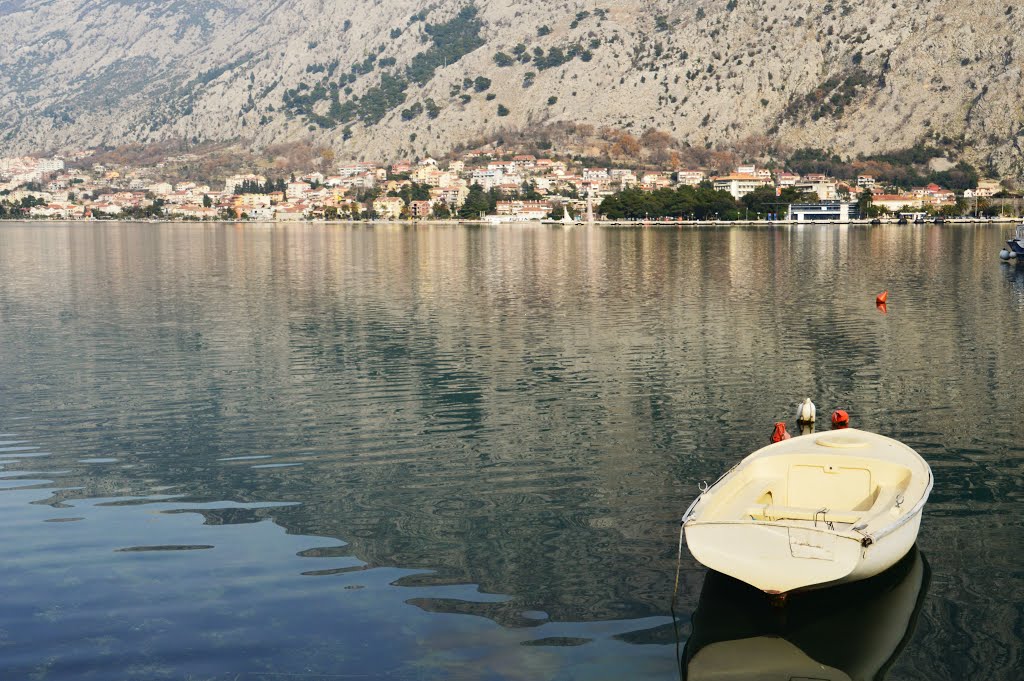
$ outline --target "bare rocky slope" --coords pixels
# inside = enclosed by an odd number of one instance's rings
[[[441,153],[470,138],[560,121],[666,131],[694,146],[731,145],[761,134],[790,147],[823,147],[845,156],[937,143],[1010,179],[1024,174],[1024,7],[1019,0],[629,0],[614,2],[542,2],[538,0],[441,0],[428,4],[406,0],[175,0],[0,0],[0,153],[182,138],[198,141],[245,139],[255,147],[306,138],[333,147],[339,157],[380,159]]]

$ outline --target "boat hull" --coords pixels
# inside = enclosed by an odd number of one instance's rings
[[[913,547],[919,530],[922,514],[918,512],[898,529],[878,541],[864,547],[861,538],[837,535],[824,529],[820,530],[773,525],[694,523],[685,528],[687,543],[695,559],[704,566],[743,581],[767,593],[776,594],[831,587],[874,577],[898,563]],[[725,550],[724,546],[732,546],[735,550]]]
[[[687,543],[693,555],[702,565],[745,582],[767,593],[780,594],[795,590],[840,583],[857,570],[862,546],[858,541],[837,536],[829,532],[806,528],[793,528],[782,525],[734,523],[730,524],[710,523],[693,523],[685,528]]]

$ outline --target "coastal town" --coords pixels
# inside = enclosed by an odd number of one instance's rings
[[[854,180],[741,163],[725,174],[698,168],[637,169],[628,167],[600,167],[570,160],[476,150],[464,152],[441,161],[430,158],[390,163],[342,162],[327,169],[276,177],[254,172],[229,175],[220,179],[170,180],[163,171],[170,164],[189,160],[188,156],[170,157],[151,166],[85,164],[89,150],[64,156],[0,158],[0,218],[70,220],[97,219],[303,221],[312,220],[454,220],[494,222],[628,220],[782,220],[807,221],[934,216],[945,217],[1016,217],[1022,203],[996,180],[978,178],[974,186],[955,191],[932,182],[919,186],[897,186],[863,173]]]

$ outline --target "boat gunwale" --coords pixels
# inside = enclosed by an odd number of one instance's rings
[[[855,536],[853,528],[843,531],[828,530],[827,527],[809,527],[802,525],[794,525],[791,520],[766,520],[756,522],[756,527],[774,527],[788,529],[798,529],[823,533],[837,538],[850,540],[861,544],[863,534],[858,532]],[[687,527],[696,527],[718,525],[751,525],[749,520],[741,519],[737,520],[698,520],[688,523]]]
[[[864,538],[862,542],[865,547],[894,532],[908,522],[914,517],[923,512],[923,508],[929,497],[934,485],[934,477],[930,467],[925,460],[925,466],[928,476],[926,487],[915,505],[899,519],[877,531],[870,533],[860,532],[867,527],[868,523],[853,527],[852,531],[862,534]]]

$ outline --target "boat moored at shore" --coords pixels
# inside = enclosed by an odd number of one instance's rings
[[[1018,225],[1014,233],[1006,242],[1007,248],[1002,250],[999,255],[1002,260],[1024,259],[1024,222],[1020,225]]]

